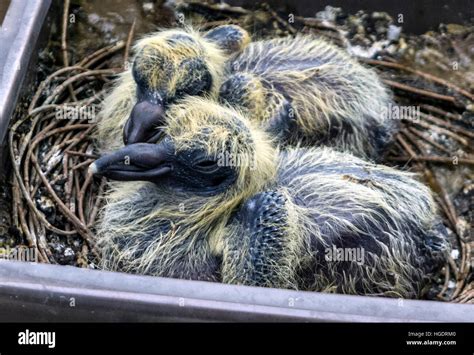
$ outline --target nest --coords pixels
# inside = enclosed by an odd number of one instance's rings
[[[39,262],[69,264],[84,267],[93,267],[100,255],[94,247],[94,226],[107,182],[87,174],[88,165],[97,157],[93,140],[95,112],[90,116],[79,115],[79,119],[63,119],[83,108],[97,107],[106,90],[104,85],[124,68],[111,68],[110,56],[123,54],[123,64],[127,63],[130,44],[134,35],[133,24],[126,43],[122,41],[98,50],[74,64],[69,63],[66,31],[69,5],[67,0],[64,8],[61,44],[64,66],[47,77],[40,85],[31,100],[27,112],[12,124],[9,135],[9,146],[13,168],[12,195],[12,225],[18,229],[28,245],[38,249]],[[419,107],[417,120],[409,113],[403,113],[401,130],[397,135],[393,149],[386,155],[385,164],[418,172],[434,190],[445,222],[452,232],[453,249],[459,250],[459,258],[450,257],[444,269],[434,296],[441,300],[465,303],[474,303],[474,289],[470,267],[471,251],[468,222],[470,206],[464,207],[450,196],[446,181],[439,178],[438,168],[474,165],[474,157],[470,151],[473,145],[474,133],[468,123],[472,118],[474,96],[467,90],[441,78],[400,62],[395,50],[377,56],[377,60],[360,57],[360,61],[378,71],[386,85],[392,88],[398,105]],[[263,38],[304,33],[314,33],[327,39],[344,48],[357,48],[361,33],[351,34],[350,17],[340,18],[308,18],[294,17],[292,21],[286,20],[266,4],[258,12],[222,5],[195,3],[184,3],[177,11],[197,16],[201,28],[206,29],[229,23],[238,24],[253,33],[258,32]],[[365,48],[378,42],[376,22],[384,17],[374,18],[365,16],[365,21],[374,21],[376,36],[365,36],[373,43],[365,43]],[[381,39],[388,34],[382,32]],[[358,18],[363,22],[365,15]]]

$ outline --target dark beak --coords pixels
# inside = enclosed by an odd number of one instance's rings
[[[124,127],[123,136],[124,144],[145,143],[156,143],[161,135],[161,131],[157,128],[164,125],[164,108],[162,103],[154,103],[146,100],[136,103]]]
[[[123,181],[146,181],[157,182],[164,176],[173,170],[172,162],[174,153],[174,149],[171,143],[167,139],[159,144],[139,143],[129,145],[109,154],[103,156],[90,165],[89,170],[92,174],[106,177],[114,180]]]

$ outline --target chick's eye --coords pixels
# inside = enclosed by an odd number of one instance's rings
[[[201,171],[210,172],[215,171],[218,167],[218,165],[216,161],[212,160],[205,160],[195,163],[194,165],[197,169]]]

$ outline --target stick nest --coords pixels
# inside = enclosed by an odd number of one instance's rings
[[[37,248],[40,262],[70,264],[82,267],[94,267],[100,257],[94,247],[94,226],[107,182],[87,174],[88,165],[97,157],[92,138],[96,123],[90,119],[60,119],[57,112],[71,112],[82,107],[95,108],[100,102],[106,90],[104,85],[124,68],[111,68],[110,56],[124,54],[123,63],[127,63],[135,25],[131,29],[127,42],[120,42],[104,47],[70,66],[66,38],[69,4],[65,1],[61,46],[64,66],[50,75],[40,84],[29,105],[27,112],[12,124],[8,141],[13,169],[12,188],[12,224],[20,233],[28,246]],[[418,172],[435,193],[446,225],[450,228],[453,248],[458,251],[458,256],[453,255],[444,269],[432,298],[463,303],[474,303],[474,288],[471,270],[471,251],[472,241],[469,237],[472,217],[474,188],[472,182],[461,191],[465,196],[450,196],[450,181],[442,177],[459,169],[466,169],[471,176],[474,163],[472,152],[474,133],[472,129],[474,96],[469,90],[420,69],[413,64],[404,64],[398,53],[405,40],[405,46],[410,45],[410,39],[401,37],[392,50],[383,50],[376,58],[360,56],[360,62],[376,69],[386,84],[394,90],[396,104],[420,107],[418,120],[406,116],[402,117],[402,130],[397,134],[394,148],[386,155],[385,164]],[[349,51],[371,48],[387,36],[383,15],[359,14],[355,16],[342,16],[338,11],[329,12],[329,17],[304,18],[293,15],[292,22],[266,5],[256,11],[222,5],[187,2],[176,9],[176,26],[180,26],[180,12],[190,17],[204,29],[230,23],[237,24],[262,38],[309,33],[324,37]],[[372,20],[373,35],[350,31],[352,26]],[[420,45],[420,39],[411,39],[411,46]],[[382,33],[378,33],[377,20]]]

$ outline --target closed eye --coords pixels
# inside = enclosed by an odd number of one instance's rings
[[[218,166],[217,162],[213,160],[204,160],[199,162],[194,165],[198,170],[206,172],[212,172],[216,170],[217,170]]]

